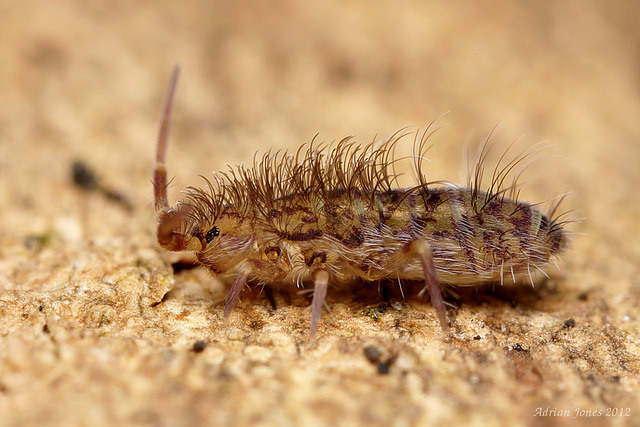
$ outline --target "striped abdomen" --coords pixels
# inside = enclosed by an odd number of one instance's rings
[[[288,242],[304,257],[306,263],[316,262],[320,256],[324,263],[334,274],[338,280],[359,277],[369,281],[387,278],[422,279],[424,275],[417,259],[406,255],[404,250],[413,240],[424,238],[430,245],[439,281],[456,285],[468,285],[486,281],[499,281],[506,277],[527,274],[549,261],[551,257],[567,245],[563,229],[555,229],[546,216],[530,204],[499,197],[490,198],[485,192],[474,192],[469,188],[439,187],[427,191],[398,189],[365,197],[358,192],[335,194],[327,198],[331,203],[308,199],[295,202],[291,199],[283,201],[281,209],[274,209],[270,215],[268,228],[274,232],[279,240]]]

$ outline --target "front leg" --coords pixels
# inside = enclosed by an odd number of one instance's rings
[[[227,295],[225,302],[224,313],[223,317],[226,322],[234,306],[237,301],[242,290],[246,284],[249,275],[248,268],[244,268],[242,267],[237,272],[232,285]]]
[[[314,283],[313,296],[311,305],[312,311],[311,315],[310,334],[309,341],[313,340],[317,331],[329,284],[330,276],[327,266],[327,255],[326,251],[310,250],[303,253],[304,260],[305,264],[304,268],[308,273],[308,277],[313,277]]]
[[[234,306],[237,301],[242,290],[247,283],[250,275],[253,280],[266,283],[276,283],[287,275],[287,270],[283,269],[280,262],[279,251],[278,252],[278,257],[274,259],[268,256],[263,256],[259,258],[251,258],[245,261],[240,267],[237,272],[232,285],[226,298],[224,312],[224,319],[227,320]]]
[[[314,273],[314,290],[312,302],[312,310],[310,332],[310,340],[313,340],[317,331],[323,305],[325,300],[329,282],[329,273],[325,270],[316,270]]]

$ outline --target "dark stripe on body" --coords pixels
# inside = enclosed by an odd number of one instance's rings
[[[451,189],[447,191],[449,198],[449,202],[452,213],[452,225],[461,249],[467,258],[472,271],[476,272],[476,260],[469,239],[474,237],[474,230],[469,220],[465,207],[464,201],[460,189]]]
[[[317,239],[321,238],[324,234],[321,230],[316,229],[312,229],[306,232],[289,232],[277,230],[276,233],[281,239],[293,241],[304,241]]]
[[[520,249],[526,253],[529,249],[532,236],[532,210],[530,206],[526,205],[521,207],[517,215],[507,216],[506,220],[513,224],[512,234],[517,237],[518,237],[520,245]]]
[[[407,202],[409,206],[410,215],[410,219],[409,223],[406,228],[406,231],[410,236],[415,237],[416,233],[417,211],[416,213],[416,196],[413,192],[407,196]]]

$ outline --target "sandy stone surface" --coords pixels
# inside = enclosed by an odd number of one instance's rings
[[[433,425],[637,425],[640,418],[640,167],[640,55],[639,3],[630,1],[330,2],[81,2],[61,1],[2,2],[0,13],[0,425],[136,425],[147,426],[242,425]],[[251,159],[255,150],[293,149],[315,137],[328,142],[353,134],[365,143],[406,126],[424,127],[440,115],[428,178],[460,181],[464,141],[479,142],[498,124],[496,143],[551,141],[553,157],[531,166],[535,181],[523,189],[523,197],[536,202],[570,190],[575,193],[564,205],[580,223],[570,224],[573,244],[549,278],[535,285],[462,290],[449,312],[455,325],[449,338],[442,335],[432,306],[414,290],[381,292],[375,287],[330,292],[316,342],[308,343],[309,295],[286,289],[246,291],[227,324],[221,320],[226,284],[201,269],[183,269],[190,258],[164,252],[156,246],[151,177],[159,112],[171,69],[178,62],[182,68],[168,160],[172,202],[187,185],[201,185],[200,175]],[[74,162],[95,173],[96,184],[84,177],[84,189],[72,182]]]

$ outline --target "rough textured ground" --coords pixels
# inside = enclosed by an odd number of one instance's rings
[[[312,7],[305,2],[62,2],[5,2],[0,5],[0,418],[1,425],[424,425],[428,423],[536,425],[602,424],[633,425],[640,417],[640,197],[640,108],[639,3],[622,1],[508,2],[319,2]],[[185,186],[200,183],[198,175],[251,159],[256,149],[294,148],[316,135],[327,142],[353,133],[365,142],[405,126],[423,126],[445,111],[429,171],[430,178],[458,180],[464,140],[479,141],[500,121],[495,140],[507,143],[521,136],[526,145],[549,138],[562,158],[541,162],[533,168],[539,181],[525,188],[525,196],[536,201],[571,189],[576,193],[565,205],[587,220],[573,226],[573,245],[550,280],[528,287],[462,292],[450,313],[456,324],[451,338],[443,338],[431,306],[413,293],[406,301],[391,291],[386,299],[375,289],[356,292],[330,292],[316,343],[308,344],[308,297],[294,292],[246,293],[227,325],[220,319],[226,286],[202,270],[173,271],[177,257],[155,247],[150,177],[159,110],[171,68],[178,62],[183,66],[169,157],[172,201]],[[101,191],[87,191],[71,183],[72,165],[77,159],[96,173]],[[132,205],[107,197],[105,187],[126,198]]]

